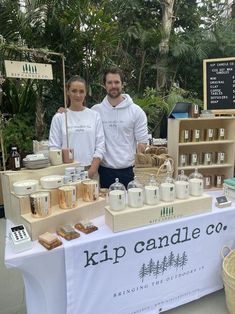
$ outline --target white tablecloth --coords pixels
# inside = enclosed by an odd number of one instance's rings
[[[48,252],[36,240],[32,250],[17,254],[13,253],[8,243],[6,243],[5,258],[5,264],[9,267],[16,267],[22,271],[25,284],[27,309],[29,314],[96,314],[155,314],[188,302],[222,288],[221,273],[221,249],[225,244],[234,247],[235,241],[235,202],[231,207],[220,209],[213,206],[213,212],[131,230],[114,234],[104,223],[104,216],[92,220],[100,229],[89,235],[83,235],[79,238],[70,242],[63,239],[64,245]],[[7,225],[7,231],[11,224],[8,220]]]

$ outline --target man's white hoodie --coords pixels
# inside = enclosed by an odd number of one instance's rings
[[[107,95],[100,104],[94,105],[91,109],[99,112],[103,125],[105,135],[106,151],[103,156],[103,159],[101,165],[105,167],[117,169],[121,169],[133,166],[137,143],[147,143],[148,141],[147,118],[145,113],[138,105],[134,104],[130,96],[126,94],[123,94],[123,101],[115,107],[110,104]]]

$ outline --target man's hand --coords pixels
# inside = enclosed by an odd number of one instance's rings
[[[95,174],[97,173],[97,170],[93,169],[92,168],[91,166],[88,170],[88,177],[91,179],[93,179]]]
[[[137,153],[144,153],[147,146],[147,144],[143,143],[138,143],[137,146]]]
[[[101,158],[94,157],[90,167],[88,170],[88,175],[90,179],[94,178],[98,172],[98,168],[101,160],[99,159]]]

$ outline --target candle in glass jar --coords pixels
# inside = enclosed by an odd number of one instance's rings
[[[224,140],[225,138],[225,129],[223,128],[219,128],[217,131],[217,139],[220,140]]]
[[[143,206],[143,190],[142,188],[134,187],[128,189],[128,204],[131,208],[132,207],[138,208]]]
[[[191,140],[191,136],[190,131],[189,129],[185,129],[181,131],[180,142],[190,142]]]
[[[189,191],[190,195],[195,196],[201,196],[203,193],[203,180],[198,178],[192,178],[190,179],[189,180]]]
[[[164,182],[166,183],[162,183],[160,186],[161,197],[162,201],[169,202],[170,202],[174,201],[175,195],[175,185],[172,183]]]
[[[204,165],[211,165],[212,163],[212,152],[208,152],[204,153],[203,157],[203,161]]]
[[[188,165],[188,156],[185,154],[181,154],[179,157],[179,165],[180,167],[184,167]]]
[[[212,186],[212,176],[210,175],[205,175],[203,179],[204,181],[204,189],[210,189]]]
[[[209,128],[205,130],[205,140],[208,141],[213,141],[214,139],[214,129],[210,128]]]
[[[73,208],[77,205],[76,200],[76,190],[75,186],[71,186],[71,185],[69,186],[63,186],[59,188],[58,187],[59,193],[59,204],[60,208],[65,209],[69,209]]]
[[[125,209],[126,204],[125,197],[125,191],[121,190],[113,190],[109,192],[109,201],[110,209],[116,211],[122,210]]]
[[[194,142],[199,142],[200,141],[200,137],[201,133],[200,129],[193,129],[192,140]]]
[[[217,152],[216,155],[216,160],[217,164],[224,164],[225,160],[225,153],[223,152]]]
[[[145,203],[148,205],[154,205],[158,203],[160,199],[159,191],[159,187],[157,186],[145,186]]]
[[[223,186],[224,175],[215,175],[215,187],[220,188],[224,187]]]
[[[190,162],[191,166],[199,165],[198,164],[199,160],[198,159],[198,154],[196,153],[192,153],[191,156],[191,161]]]
[[[189,113],[189,117],[194,118],[198,118],[199,116],[199,106],[196,104],[192,104],[189,106],[188,115]]]
[[[175,185],[176,198],[180,199],[184,199],[188,198],[189,194],[189,183],[186,181],[177,181],[176,180]]]

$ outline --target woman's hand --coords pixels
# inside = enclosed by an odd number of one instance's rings
[[[58,108],[57,113],[63,113],[67,111],[64,107],[59,107],[59,110]]]

